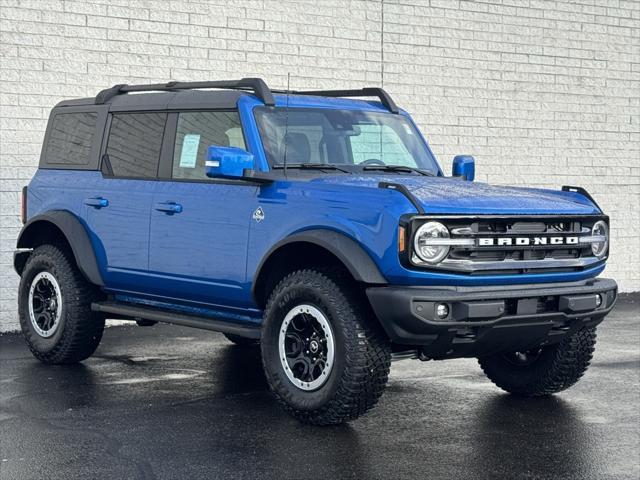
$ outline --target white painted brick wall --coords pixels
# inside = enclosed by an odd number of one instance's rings
[[[275,1],[97,0],[0,0],[0,331],[16,328],[16,295],[18,280],[11,267],[13,245],[20,226],[18,215],[18,192],[35,172],[49,108],[64,98],[95,95],[100,89],[116,83],[231,78],[260,75],[273,87],[284,87],[290,71],[292,88],[379,86],[384,65],[384,85],[403,107],[412,112],[447,171],[453,154],[468,153],[476,156],[479,181],[558,188],[564,184],[581,185],[588,189],[612,218],[612,257],[606,273],[618,280],[622,291],[640,291],[640,2],[636,0],[476,0],[386,0],[383,9],[380,1],[352,0]]]

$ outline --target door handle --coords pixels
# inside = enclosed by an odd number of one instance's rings
[[[164,212],[168,214],[175,214],[183,212],[183,206],[174,202],[165,202],[163,203],[157,203],[154,208],[158,211]]]
[[[109,204],[108,200],[104,198],[100,197],[94,197],[92,198],[88,198],[84,200],[84,204],[95,208],[98,209],[107,207]]]

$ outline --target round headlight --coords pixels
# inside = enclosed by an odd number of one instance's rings
[[[448,229],[442,224],[438,222],[427,222],[419,227],[416,232],[414,239],[414,250],[419,259],[425,262],[433,264],[441,262],[447,255],[451,246],[441,244],[443,240],[449,239],[450,235]]]
[[[605,221],[598,221],[592,226],[591,236],[603,237],[603,241],[592,242],[591,246],[593,254],[597,257],[601,258],[605,256],[607,252],[608,246],[608,227]]]

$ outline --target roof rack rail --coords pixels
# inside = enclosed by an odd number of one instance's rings
[[[376,87],[367,87],[367,88],[348,90],[327,90],[305,91],[292,91],[291,94],[312,95],[330,97],[378,97],[383,105],[392,113],[396,114],[399,113],[399,109],[389,94],[384,89]]]
[[[271,90],[262,78],[244,78],[239,80],[221,81],[205,81],[183,82],[174,81],[166,83],[133,85],[123,84],[117,84],[110,88],[100,91],[95,98],[95,104],[103,104],[118,95],[133,92],[170,91],[214,88],[253,91],[258,98],[267,106],[275,106],[273,92],[282,93],[287,93],[287,90]],[[291,94],[304,95],[311,95],[329,97],[378,97],[383,105],[391,112],[396,114],[400,112],[392,98],[384,89],[375,87],[349,90],[324,90],[302,91],[290,91]]]
[[[262,78],[244,78],[239,80],[224,81],[208,81],[180,82],[174,81],[166,83],[133,85],[121,84],[115,85],[98,93],[95,99],[95,104],[104,104],[112,98],[118,95],[133,92],[170,91],[213,88],[243,90],[251,90],[268,106],[275,106],[275,101],[271,91]]]

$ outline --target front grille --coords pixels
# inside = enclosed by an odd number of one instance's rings
[[[593,224],[599,220],[608,219],[604,216],[538,217],[502,216],[500,217],[433,217],[416,219],[411,227],[413,231],[425,221],[430,220],[441,222],[449,229],[452,240],[465,239],[470,245],[452,245],[447,258],[438,264],[424,268],[450,271],[472,275],[509,274],[579,271],[605,261],[593,255],[590,243],[582,243],[581,238],[590,237]]]
[[[545,237],[572,235],[590,234],[591,228],[585,226],[583,231],[583,222],[578,221],[558,222],[549,223],[545,222],[534,222],[487,220],[489,221],[477,221],[461,226],[451,225],[452,238],[499,238],[540,236]],[[457,259],[464,259],[474,262],[479,262],[513,260],[517,261],[553,259],[573,259],[592,255],[591,246],[582,244],[572,248],[555,248],[549,245],[536,247],[528,246],[521,247],[509,246],[490,248],[466,247],[453,247],[448,258]],[[456,235],[456,231],[461,233]]]

